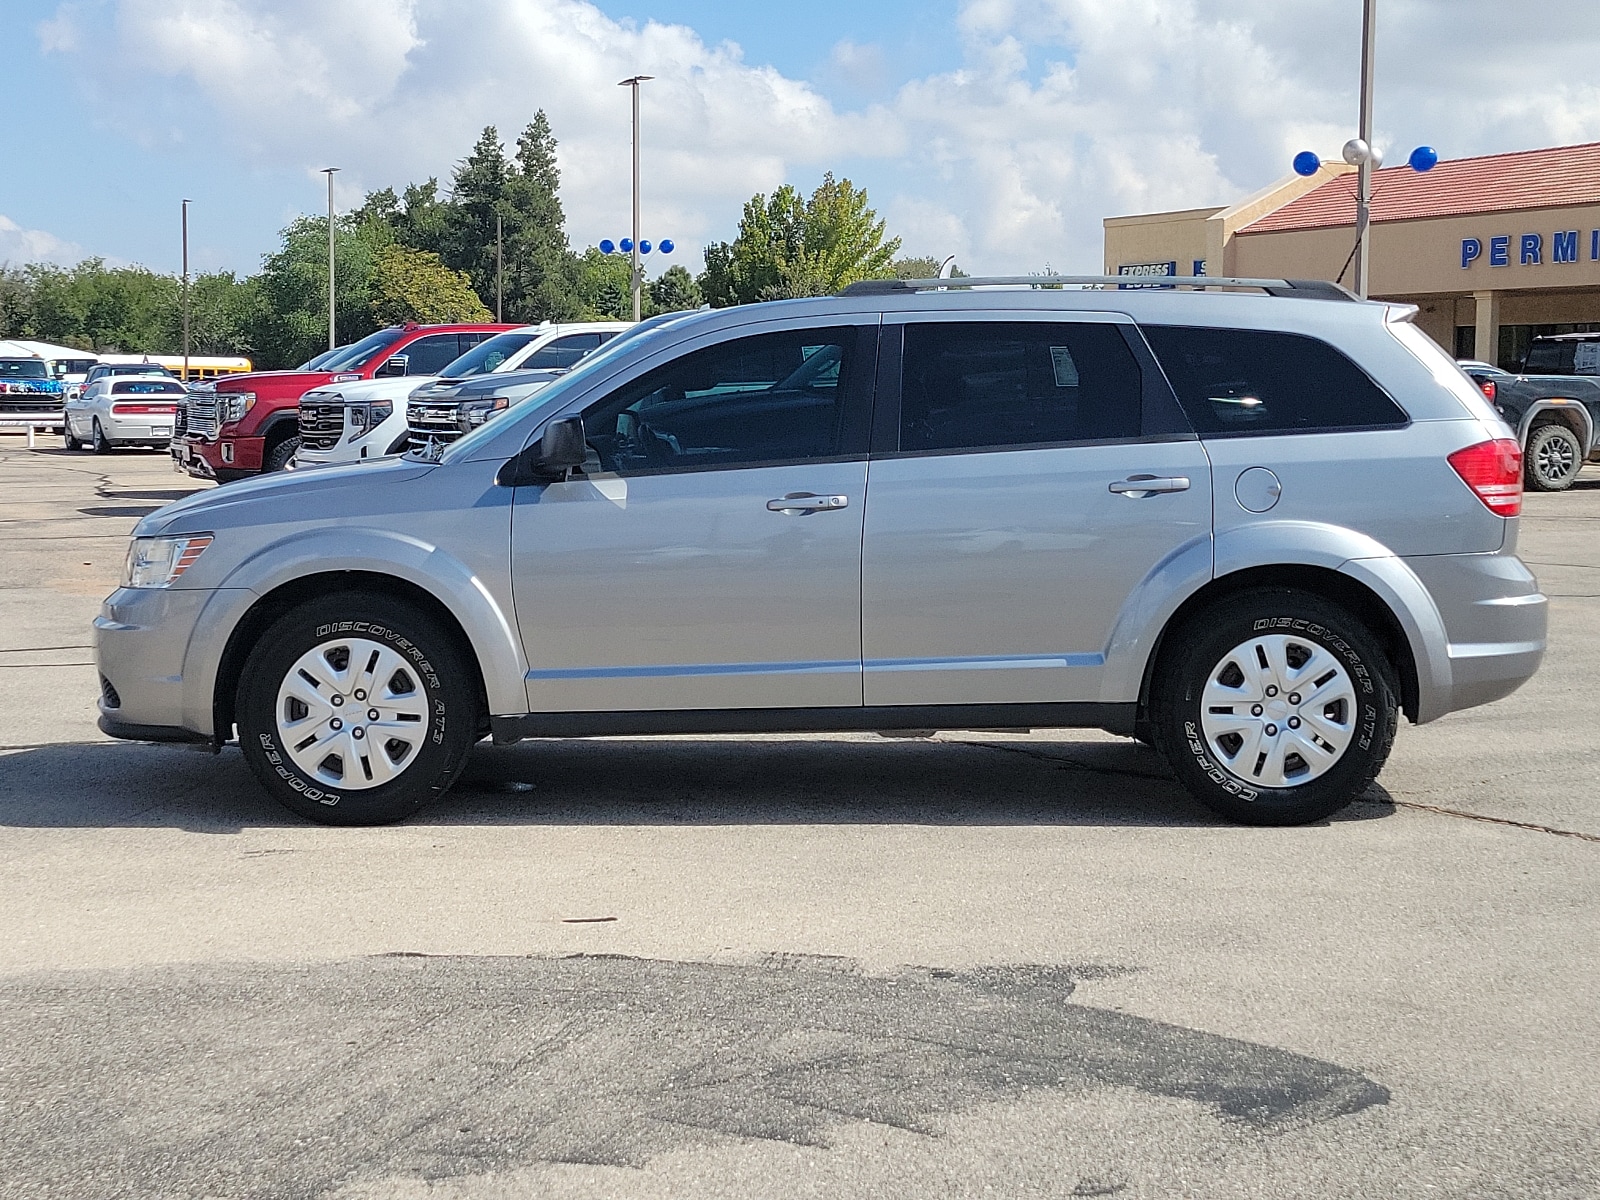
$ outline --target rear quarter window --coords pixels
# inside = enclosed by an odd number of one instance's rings
[[[1292,433],[1405,426],[1408,416],[1366,373],[1340,351],[1317,338],[1286,332],[1147,325],[1142,329],[1196,432],[1213,436]]]

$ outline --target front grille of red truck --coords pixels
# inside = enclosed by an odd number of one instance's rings
[[[186,427],[188,433],[209,440],[216,440],[219,424],[217,417],[217,399],[215,395],[196,394],[190,396],[187,406]]]

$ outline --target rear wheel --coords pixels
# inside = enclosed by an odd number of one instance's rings
[[[1198,615],[1179,630],[1155,680],[1150,706],[1152,734],[1180,781],[1202,804],[1231,819],[1254,825],[1294,825],[1326,818],[1358,798],[1374,779],[1388,757],[1399,719],[1398,689],[1391,669],[1373,633],[1345,610],[1317,596],[1284,588],[1239,594]]]
[[[285,470],[297,451],[300,441],[299,436],[292,436],[279,443],[269,451],[263,463],[263,470],[268,473]]]
[[[431,618],[407,604],[384,597],[349,591],[305,602],[279,619],[259,640],[241,674],[236,710],[241,748],[254,774],[275,798],[302,817],[324,824],[363,825],[398,822],[451,787],[477,737],[476,680],[455,641]]]
[[[111,453],[114,448],[112,443],[105,435],[99,419],[95,418],[92,425],[91,440],[92,448],[94,453],[103,455]]]
[[[1566,490],[1573,485],[1582,463],[1583,451],[1579,438],[1568,426],[1558,423],[1550,423],[1537,428],[1529,435],[1525,456],[1525,481],[1529,490],[1548,492]]]

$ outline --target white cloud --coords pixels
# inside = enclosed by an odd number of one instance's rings
[[[1300,0],[968,0],[958,17],[964,57],[960,69],[906,82],[884,102],[846,111],[812,85],[745,61],[735,44],[710,45],[685,26],[613,20],[585,0],[480,0],[469,12],[450,0],[115,0],[115,21],[82,22],[69,4],[39,30],[46,48],[75,45],[140,62],[142,86],[164,73],[167,87],[101,96],[103,114],[131,129],[171,129],[174,96],[204,105],[258,162],[305,170],[341,165],[341,203],[356,201],[361,190],[449,172],[485,123],[495,123],[509,144],[536,108],[545,108],[558,135],[570,232],[579,245],[623,233],[628,218],[629,108],[616,80],[644,71],[644,170],[648,234],[677,238],[691,267],[704,241],[729,236],[746,197],[848,165],[914,253],[958,253],[966,270],[1097,269],[1104,215],[1230,201],[1283,174],[1294,151],[1308,147],[1330,156],[1354,130],[1359,7]],[[1535,22],[1507,23],[1501,0],[1388,0],[1380,13],[1377,136],[1393,162],[1424,140],[1449,157],[1600,137],[1600,87],[1589,68],[1600,52],[1589,0],[1547,0]],[[838,43],[822,75],[860,87],[883,61],[872,46]]]
[[[0,213],[0,264],[45,262],[66,265],[78,262],[84,257],[82,248],[43,230],[23,228],[10,218]]]

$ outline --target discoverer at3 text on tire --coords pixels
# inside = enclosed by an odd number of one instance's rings
[[[1171,636],[1153,686],[1150,707],[1155,738],[1182,785],[1204,804],[1230,819],[1257,825],[1292,825],[1323,819],[1360,797],[1382,768],[1393,743],[1400,713],[1395,671],[1372,632],[1343,608],[1310,593],[1269,588],[1235,595],[1194,616]]]
[[[347,592],[306,601],[281,617],[260,637],[246,662],[238,685],[236,714],[241,748],[253,772],[275,798],[303,817],[325,824],[358,825],[399,821],[451,787],[477,737],[477,685],[463,652],[436,620],[409,605],[387,597]]]

